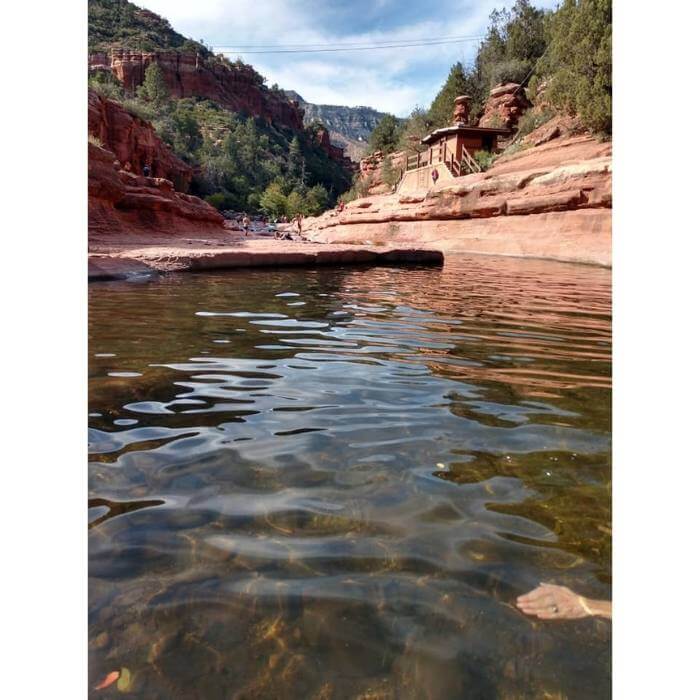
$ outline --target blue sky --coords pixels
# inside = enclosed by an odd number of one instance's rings
[[[429,105],[455,60],[471,63],[479,40],[468,40],[460,43],[416,48],[398,48],[369,51],[279,54],[247,54],[241,45],[321,45],[334,46],[351,43],[404,42],[446,36],[478,36],[485,32],[490,11],[514,4],[511,0],[315,0],[136,0],[136,4],[165,16],[177,31],[225,52],[234,60],[238,55],[268,78],[268,83],[295,90],[309,102],[355,106],[366,105],[405,117],[415,105]],[[535,6],[553,8],[558,0],[534,0]]]

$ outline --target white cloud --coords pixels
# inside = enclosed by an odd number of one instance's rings
[[[319,45],[400,41],[429,37],[478,35],[486,28],[490,11],[510,3],[506,0],[455,0],[449,13],[439,16],[426,2],[425,19],[388,30],[379,29],[357,32],[328,16],[329,5],[312,0],[197,0],[135,0],[139,4],[167,18],[176,30],[195,39],[201,39],[216,50],[230,51],[230,45]],[[366,51],[280,54],[240,54],[243,59],[268,78],[268,84],[278,83],[283,88],[295,90],[309,102],[330,104],[367,105],[404,116],[417,104],[428,104],[445,78],[450,65],[457,60],[469,61],[473,57],[478,41],[460,44]],[[373,13],[389,4],[391,0],[376,0]],[[552,7],[556,0],[544,0],[535,4]]]

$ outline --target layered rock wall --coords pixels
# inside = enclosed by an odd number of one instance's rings
[[[205,58],[198,53],[189,53],[173,51],[140,52],[123,49],[113,49],[110,54],[96,53],[89,55],[90,70],[110,70],[131,95],[143,81],[146,68],[154,62],[161,68],[164,79],[174,98],[199,97],[208,98],[229,109],[260,117],[271,123],[297,130],[303,130],[303,111],[296,102],[290,100],[282,93],[270,90],[263,85],[261,77],[251,66],[234,64],[214,58]]]
[[[191,234],[222,232],[224,219],[219,212],[201,199],[175,191],[172,181],[162,178],[140,176],[120,169],[114,153],[88,142],[88,232],[90,241],[112,237],[117,235],[142,234],[171,236],[184,233]]]
[[[366,197],[349,203],[342,212],[333,211],[305,222],[305,233],[316,241],[426,245],[440,248],[446,253],[482,253],[547,258],[604,265],[611,265],[612,164],[610,143],[600,143],[588,135],[551,141],[502,159],[489,171],[459,178],[440,179],[437,186],[404,193]]]
[[[119,103],[102,97],[93,90],[88,90],[88,133],[96,138],[108,149],[113,152],[122,168],[128,167],[134,174],[141,174],[144,164],[149,166],[153,177],[164,178],[172,182],[178,191],[187,191],[193,175],[193,169],[172,153],[166,144],[159,138],[151,124],[125,110]]]
[[[513,83],[505,83],[497,86],[491,90],[484,107],[484,111],[478,122],[478,126],[492,128],[504,128],[515,129],[521,116],[532,106],[520,85]]]
[[[382,175],[382,168],[385,157],[382,151],[377,151],[360,160],[359,169],[359,176],[364,185],[367,189],[368,194],[373,195],[383,194],[389,192],[392,188],[383,182]],[[390,159],[392,168],[401,173],[404,171],[406,157],[403,151],[388,153],[386,157]]]

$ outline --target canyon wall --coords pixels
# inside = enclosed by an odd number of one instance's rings
[[[332,211],[305,222],[304,233],[313,240],[338,243],[408,244],[435,247],[447,254],[479,253],[533,257],[605,265],[611,265],[612,149],[610,143],[602,143],[590,136],[568,136],[550,139],[538,146],[531,146],[509,156],[502,156],[489,171],[456,178],[441,178],[435,187],[409,192],[371,196],[350,202],[342,212]]]
[[[197,52],[190,53],[170,51],[141,52],[124,49],[112,49],[110,53],[94,53],[89,56],[89,66],[91,70],[110,70],[122,84],[128,94],[133,94],[138,86],[143,82],[146,68],[152,63],[159,65],[173,98],[199,97],[211,99],[226,108],[262,118],[271,123],[297,130],[303,129],[303,111],[296,102],[290,100],[280,91],[273,91],[264,86],[260,75],[250,66],[243,64],[233,64],[214,58],[204,58]]]
[[[172,236],[176,234],[209,234],[223,231],[223,218],[219,212],[201,199],[176,191],[171,181],[163,178],[142,176],[119,169],[119,162],[112,151],[88,142],[88,242],[136,234]]]
[[[99,140],[102,145],[114,153],[122,168],[128,167],[134,174],[141,174],[144,165],[149,165],[153,177],[164,178],[171,181],[177,190],[187,192],[194,171],[190,166],[173,154],[167,145],[159,138],[151,124],[125,110],[118,102],[104,98],[93,90],[88,90],[88,133]]]

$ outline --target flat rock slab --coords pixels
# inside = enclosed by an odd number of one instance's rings
[[[122,280],[136,277],[151,276],[158,274],[153,268],[145,263],[138,260],[125,257],[115,257],[104,255],[89,255],[88,260],[88,281]]]
[[[346,244],[323,244],[270,240],[248,240],[232,245],[226,245],[219,242],[206,246],[148,245],[136,248],[117,246],[110,250],[89,256],[89,280],[125,279],[139,274],[178,271],[195,271],[258,267],[356,265],[444,264],[444,256],[440,250],[409,247],[361,246]]]

